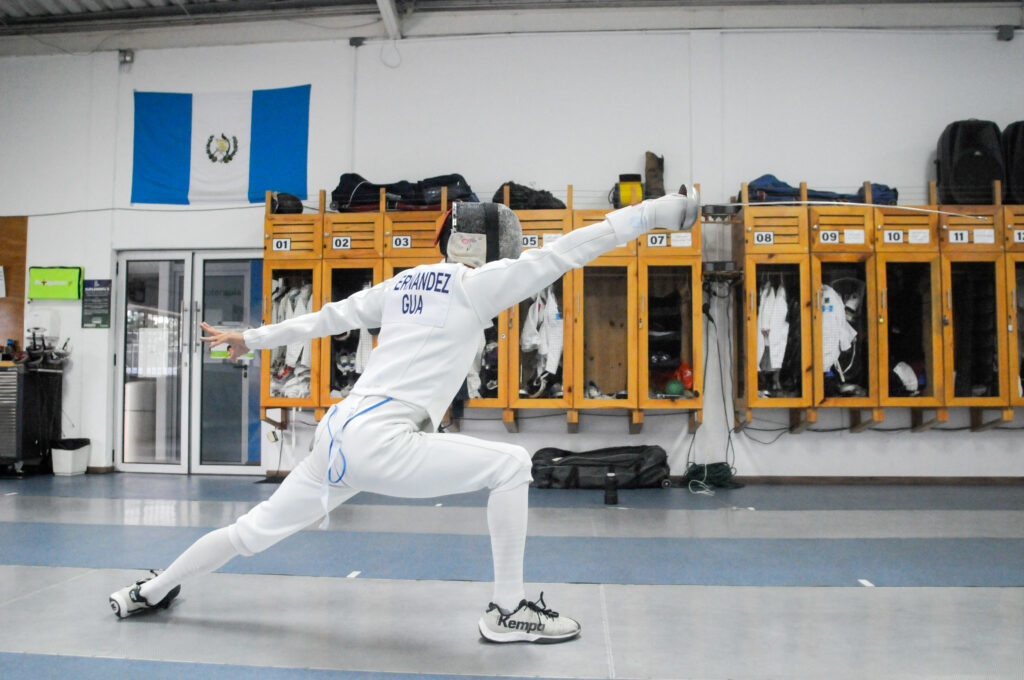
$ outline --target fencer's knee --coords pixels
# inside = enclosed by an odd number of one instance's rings
[[[228,527],[228,536],[231,543],[235,550],[242,556],[248,557],[254,555],[257,551],[250,548],[240,534],[238,522]]]
[[[525,484],[529,484],[532,480],[532,459],[526,449],[520,446],[510,445],[507,451],[507,455],[495,485],[493,486],[494,490],[507,490]]]

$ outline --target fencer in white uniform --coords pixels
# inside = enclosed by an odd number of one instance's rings
[[[398,497],[434,497],[490,488],[487,508],[494,572],[494,597],[477,624],[482,637],[495,642],[561,642],[578,636],[580,623],[549,609],[542,599],[527,601],[522,578],[532,460],[528,452],[518,444],[491,442],[463,435],[435,432],[443,415],[468,373],[476,340],[499,312],[533,295],[568,272],[654,228],[690,228],[699,213],[699,198],[694,191],[690,197],[674,194],[609,213],[604,221],[565,235],[542,248],[521,252],[521,228],[514,212],[499,204],[457,203],[439,235],[444,262],[416,267],[310,314],[242,333],[217,331],[204,324],[207,343],[228,343],[232,360],[252,349],[265,349],[360,328],[380,327],[378,345],[347,399],[331,408],[317,426],[312,453],[298,464],[275,493],[232,524],[202,537],[156,577],[139,581],[110,595],[110,606],[119,617],[168,606],[187,578],[212,571],[238,555],[253,555],[317,521],[361,490]]]

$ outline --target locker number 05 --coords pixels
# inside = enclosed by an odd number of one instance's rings
[[[273,238],[272,241],[272,251],[291,251],[291,238]]]

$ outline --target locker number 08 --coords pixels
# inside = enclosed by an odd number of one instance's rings
[[[758,231],[753,233],[754,244],[759,245],[774,245],[774,232],[768,231]]]

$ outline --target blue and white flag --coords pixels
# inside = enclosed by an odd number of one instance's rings
[[[189,204],[199,202],[263,201],[267,190],[291,193],[304,200],[307,196],[307,164],[310,85],[246,92],[198,94],[135,92],[132,203]]]

